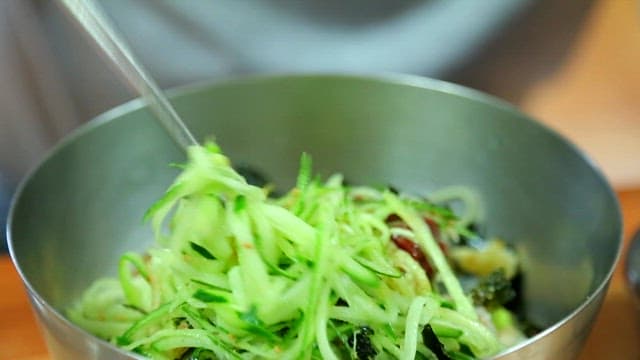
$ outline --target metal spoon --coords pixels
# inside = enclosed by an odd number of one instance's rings
[[[124,77],[132,88],[141,95],[155,115],[157,119],[166,130],[172,139],[183,149],[197,144],[197,142],[159,87],[130,49],[126,42],[106,16],[100,7],[92,0],[59,0],[63,5],[94,41],[115,67]]]

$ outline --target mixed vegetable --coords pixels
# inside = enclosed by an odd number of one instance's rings
[[[126,253],[120,259],[117,278],[98,279],[68,312],[69,317],[81,327],[129,351],[159,359],[469,359],[488,357],[525,338],[515,315],[506,307],[517,296],[511,282],[518,273],[517,257],[500,239],[484,240],[473,230],[477,211],[467,189],[450,188],[428,199],[401,194],[389,189],[345,185],[339,174],[322,181],[312,174],[311,158],[303,153],[296,187],[280,198],[270,197],[269,184],[261,187],[249,184],[234,168],[214,143],[190,148],[188,164],[167,192],[146,214],[155,231],[157,244],[144,254]],[[452,200],[467,202],[466,210],[457,216],[447,204]]]

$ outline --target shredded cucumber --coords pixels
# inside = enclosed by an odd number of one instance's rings
[[[470,299],[424,218],[433,217],[443,230],[439,236],[445,237],[462,224],[446,210],[426,201],[374,188],[345,186],[338,174],[323,182],[312,176],[311,156],[303,154],[296,188],[278,199],[269,198],[266,190],[250,185],[233,168],[217,146],[213,143],[189,149],[189,160],[180,175],[166,193],[145,215],[154,228],[158,244],[144,255],[125,253],[120,262],[118,279],[99,279],[67,313],[72,320],[89,331],[127,350],[158,359],[190,359],[206,354],[222,359],[427,359],[436,356],[423,341],[423,329],[428,323],[450,354],[462,353],[460,349],[470,349],[467,355],[481,358],[494,354],[502,349],[492,325],[481,322]],[[402,237],[415,242],[423,251],[436,274],[429,277],[415,260],[392,242],[392,237]],[[402,226],[388,224],[389,216],[400,218]]]

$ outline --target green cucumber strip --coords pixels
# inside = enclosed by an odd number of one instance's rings
[[[349,256],[344,256],[342,260],[341,269],[352,278],[357,281],[368,286],[375,287],[379,285],[381,281],[375,272],[356,261],[355,259]]]
[[[206,248],[194,242],[190,242],[190,246],[192,250],[193,250],[201,256],[209,260],[216,260],[216,257],[209,252]]]
[[[477,320],[477,315],[469,298],[465,295],[461,285],[454,273],[441,249],[433,237],[429,228],[418,214],[411,208],[407,206],[396,196],[388,192],[383,195],[389,205],[409,226],[414,231],[416,239],[427,255],[435,266],[449,294],[455,302],[457,310],[471,319]]]
[[[404,274],[400,271],[389,266],[376,263],[361,257],[355,256],[353,259],[358,263],[367,269],[377,274],[384,276],[395,278],[401,278]]]
[[[432,323],[431,325],[434,332],[438,337],[452,338],[457,339],[465,333],[460,329],[440,323]]]
[[[144,328],[150,326],[159,321],[172,310],[178,305],[174,302],[169,302],[159,307],[136,322],[121,336],[116,339],[119,346],[126,346],[131,344],[133,340],[133,336],[139,331]]]
[[[230,301],[230,294],[218,291],[209,290],[201,289],[197,289],[192,296],[197,299],[206,303],[226,303]]]
[[[252,305],[247,312],[238,312],[239,318],[247,324],[245,330],[253,334],[264,338],[271,342],[277,342],[280,338],[272,332],[266,327],[264,323],[258,316],[258,311],[256,305]]]
[[[301,190],[305,189],[310,182],[312,177],[312,160],[310,155],[305,152],[304,151],[301,155],[300,161],[299,172],[296,183],[296,187]]]

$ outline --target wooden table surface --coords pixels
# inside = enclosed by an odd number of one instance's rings
[[[616,270],[602,309],[580,360],[613,359],[619,360],[640,358],[640,324],[638,320],[638,313],[624,278],[621,261]],[[0,260],[0,288],[5,292],[0,298],[0,312],[1,316],[0,327],[0,359],[47,359],[47,352],[20,280],[8,256],[2,256]],[[619,192],[624,219],[625,231],[625,249],[627,248],[632,232],[640,226],[640,190]]]

